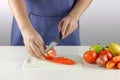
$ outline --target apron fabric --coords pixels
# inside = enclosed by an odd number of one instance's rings
[[[32,24],[32,25],[37,32],[41,35],[46,45],[49,45],[54,39],[58,34],[59,33],[58,29],[58,25],[62,18],[63,18],[68,15],[69,11],[70,12],[74,5],[75,1],[76,0],[25,0],[26,5],[29,18]],[[16,22],[14,18],[13,19],[12,29],[11,38],[11,45],[13,46],[24,45],[23,38]],[[78,45],[78,46],[80,45],[79,28],[79,21],[78,24],[78,28],[72,33],[67,37],[59,42],[58,45],[62,45],[66,46],[71,45],[71,46]]]

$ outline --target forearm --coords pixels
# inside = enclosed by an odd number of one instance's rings
[[[76,0],[75,6],[73,8],[69,14],[70,16],[77,20],[79,19],[84,12],[88,7],[92,1],[93,0]]]
[[[24,0],[8,0],[9,5],[12,11],[14,18],[15,18],[21,32],[22,32],[28,29],[32,28],[31,22],[30,21],[28,17],[25,5]]]

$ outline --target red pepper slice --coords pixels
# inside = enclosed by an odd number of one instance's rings
[[[52,62],[63,64],[70,65],[72,65],[76,63],[71,59],[63,57],[57,57],[49,60]]]

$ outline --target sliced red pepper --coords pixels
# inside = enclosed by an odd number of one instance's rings
[[[75,62],[71,59],[63,57],[57,57],[52,59],[49,61],[62,64],[71,65],[75,64]]]

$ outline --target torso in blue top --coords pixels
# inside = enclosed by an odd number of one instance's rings
[[[53,41],[56,36],[57,36],[59,31],[58,30],[58,25],[60,21],[63,17],[67,16],[69,12],[70,12],[74,5],[75,1],[76,0],[25,0],[26,5],[27,9],[28,15],[33,26],[36,30],[42,37],[46,45],[49,45],[51,41]],[[20,31],[19,30],[18,26],[14,18],[13,21],[12,29],[11,40],[11,45],[24,45],[23,39]],[[79,25],[78,28],[71,34],[66,38],[61,41],[60,41],[58,45],[80,45],[79,30]]]

